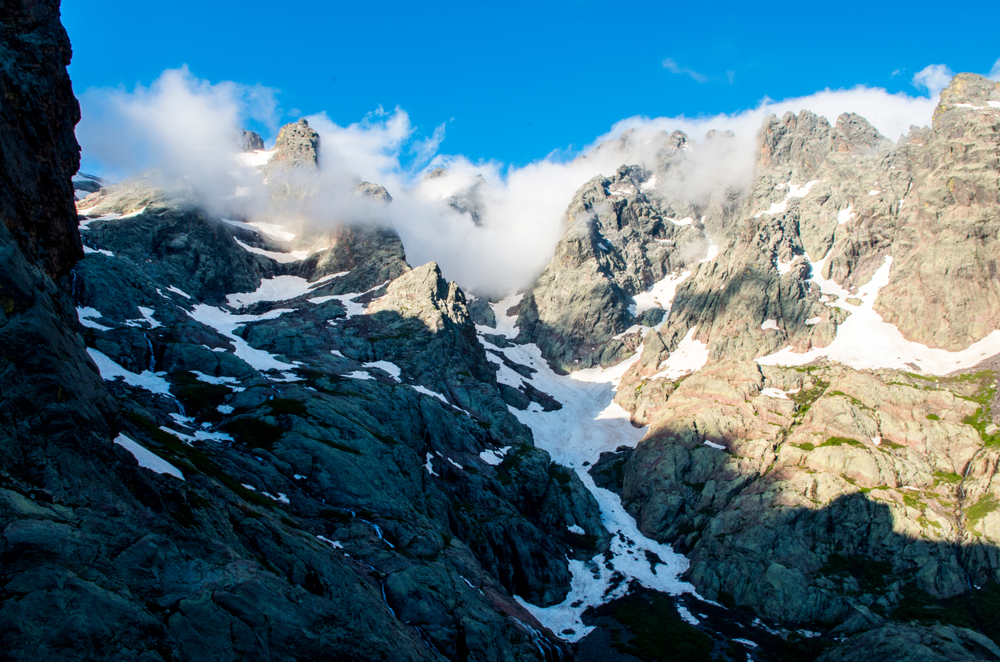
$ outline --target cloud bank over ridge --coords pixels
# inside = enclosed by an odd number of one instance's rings
[[[304,221],[321,229],[338,223],[389,222],[399,231],[411,265],[437,261],[447,277],[472,290],[497,294],[528,284],[546,265],[564,228],[564,210],[580,186],[596,175],[611,176],[619,165],[642,162],[641,138],[632,154],[593,149],[604,141],[615,140],[626,130],[635,129],[639,137],[655,132],[680,130],[699,143],[709,130],[732,131],[737,137],[725,151],[702,150],[703,160],[685,186],[699,187],[699,176],[739,188],[751,180],[756,133],[766,116],[808,109],[834,122],[842,112],[854,112],[868,119],[885,136],[895,141],[913,125],[927,125],[951,71],[944,65],[930,65],[914,77],[914,84],[927,92],[927,96],[912,96],[864,86],[843,90],[823,90],[807,96],[777,101],[765,98],[757,107],[728,114],[693,117],[623,118],[577,154],[558,153],[517,168],[495,161],[475,161],[441,151],[446,126],[438,126],[429,137],[420,138],[404,109],[377,110],[355,123],[341,127],[322,112],[305,116],[321,137],[318,197],[302,210]],[[275,89],[201,80],[183,68],[166,71],[147,88],[89,90],[80,96],[84,116],[77,130],[86,166],[100,170],[97,174],[118,178],[150,168],[194,184],[214,211],[241,201],[238,211],[251,217],[275,212],[266,203],[260,176],[237,160],[236,129],[249,124],[267,127],[271,145],[280,114]],[[450,196],[475,184],[479,176],[486,183],[477,189],[481,202],[480,225],[447,204]],[[360,180],[383,184],[395,200],[387,207],[364,206],[350,192]],[[438,167],[446,169],[442,176],[428,178],[425,174]]]

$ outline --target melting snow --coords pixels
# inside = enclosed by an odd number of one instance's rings
[[[514,597],[549,629],[570,641],[577,641],[593,629],[582,623],[581,616],[586,609],[621,596],[632,579],[647,587],[672,594],[693,591],[692,587],[678,578],[687,568],[687,560],[669,547],[648,539],[639,532],[634,521],[623,508],[619,497],[611,491],[597,487],[584,465],[597,461],[601,452],[613,451],[622,445],[634,447],[646,431],[634,428],[626,411],[613,402],[617,381],[638,358],[638,354],[610,369],[587,369],[565,376],[556,375],[544,360],[536,344],[516,345],[499,350],[510,360],[537,370],[528,381],[540,390],[553,396],[563,405],[559,410],[545,412],[535,403],[525,411],[513,410],[514,416],[531,428],[537,446],[549,452],[553,460],[576,471],[583,483],[594,495],[601,509],[603,523],[612,536],[610,561],[599,555],[588,561],[568,560],[572,578],[570,593],[562,603],[544,609]],[[514,337],[518,332],[513,319],[500,316],[521,297],[509,297],[493,307],[505,336]],[[479,456],[489,464],[498,465],[506,448],[499,451],[485,450]],[[627,578],[611,591],[613,575],[623,573]],[[574,634],[561,634],[572,629]]]
[[[97,310],[91,307],[77,307],[77,313],[80,324],[85,327],[103,331],[111,330],[111,327],[107,327],[91,320],[90,318],[100,318],[104,316]]]
[[[693,224],[693,219],[689,217],[684,218],[679,220],[672,218],[667,218],[670,222],[676,226],[687,226]]]
[[[499,302],[494,304],[490,304],[496,319],[496,325],[495,329],[496,333],[512,339],[517,337],[519,330],[517,326],[517,316],[508,316],[507,311],[511,308],[519,305],[525,294],[510,294]]]
[[[191,299],[192,297],[186,293],[175,286],[171,285],[166,289],[169,291],[177,294],[187,299]]]
[[[714,449],[721,450],[726,450],[726,447],[720,444],[707,440],[703,440],[703,445],[708,446]]]
[[[709,350],[706,344],[693,338],[698,327],[692,327],[678,345],[675,351],[659,366],[660,371],[650,379],[664,378],[672,380],[701,369],[707,363],[709,356]]]
[[[83,252],[86,254],[100,254],[105,255],[110,257],[114,257],[114,253],[108,250],[102,249],[94,249],[89,246],[82,244]]]
[[[240,326],[249,322],[274,319],[287,312],[293,312],[289,309],[280,309],[272,310],[262,315],[235,315],[206,304],[198,304],[188,314],[193,319],[214,329],[234,343],[236,356],[258,371],[279,370],[290,370],[297,366],[279,360],[273,355],[265,351],[253,348],[242,338],[235,334],[235,330]]]
[[[585,535],[585,530],[577,524],[572,525],[567,527],[567,530],[572,533],[579,535]]]
[[[450,404],[444,395],[437,392],[431,390],[423,386],[417,385],[411,385],[411,389],[412,388],[422,394],[437,398],[446,404]]]
[[[139,466],[153,471],[159,474],[169,474],[181,480],[185,480],[181,471],[171,464],[134,441],[123,434],[119,434],[113,442],[123,447],[131,453],[138,462]]]
[[[818,324],[822,319],[821,317],[817,316],[818,317],[813,317],[805,319],[805,325],[809,326]]]
[[[654,284],[648,291],[635,295],[634,304],[629,307],[630,313],[635,316],[640,315],[646,311],[655,308],[661,308],[668,311],[675,296],[677,287],[692,273],[688,270],[678,275],[672,274]]]
[[[235,239],[236,243],[249,252],[267,257],[279,263],[288,263],[300,261],[309,255],[309,251],[302,250],[286,252],[269,251],[246,244],[238,239]]]
[[[374,380],[375,378],[371,376],[368,372],[362,371],[355,371],[345,374],[344,376],[349,378],[361,380]]]
[[[490,465],[495,466],[499,465],[503,460],[503,458],[506,454],[510,450],[511,446],[507,446],[502,448],[494,450],[495,449],[488,449],[481,452],[479,456],[483,461]]]
[[[258,302],[284,301],[302,296],[330,280],[347,272],[344,272],[325,276],[312,283],[301,277],[284,275],[262,280],[260,285],[256,291],[247,293],[227,294],[227,303],[234,308],[245,307]]]
[[[824,261],[812,264],[813,280],[824,294],[837,296],[837,300],[829,305],[840,308],[851,313],[844,322],[837,327],[837,336],[829,346],[797,354],[790,346],[773,354],[756,359],[758,363],[764,365],[804,365],[823,357],[856,369],[875,369],[884,368],[910,370],[916,364],[925,373],[940,375],[975,366],[985,358],[1000,353],[1000,331],[995,331],[966,349],[956,352],[932,348],[905,339],[895,325],[887,323],[872,308],[880,290],[889,282],[892,258],[887,256],[870,281],[860,289],[858,295],[853,295],[831,280],[824,279],[821,275]],[[849,304],[846,299],[853,296],[862,300],[859,305]]]
[[[782,399],[788,399],[785,391],[773,387],[769,387],[761,390],[760,395],[767,397]]]
[[[162,377],[147,370],[137,374],[127,370],[98,350],[91,348],[87,348],[88,353],[97,365],[102,378],[106,381],[113,381],[120,377],[129,385],[147,390],[153,393],[174,397],[169,392],[169,383]]]
[[[847,208],[839,211],[837,219],[839,224],[842,225],[846,224],[853,216],[852,206],[849,205]]]
[[[775,319],[769,319],[764,321],[761,326],[761,330],[773,330],[780,331]]]
[[[753,217],[758,218],[763,214],[776,215],[782,213],[786,210],[788,202],[793,198],[802,198],[806,196],[812,187],[821,180],[815,180],[802,185],[796,185],[789,183],[779,184],[774,188],[783,188],[788,187],[789,191],[786,196],[782,201],[772,204],[768,210],[756,213]]]
[[[396,365],[387,361],[382,360],[378,361],[361,364],[366,368],[376,368],[385,372],[397,382],[401,381],[400,377],[401,369]]]
[[[224,376],[217,377],[208,375],[199,371],[192,370],[191,373],[195,375],[198,380],[207,383],[215,385],[219,385],[237,383],[238,379],[234,377]]]

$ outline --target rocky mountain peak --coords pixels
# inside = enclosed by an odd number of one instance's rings
[[[367,182],[361,182],[355,186],[355,193],[359,195],[376,199],[387,204],[392,202],[392,197],[384,187],[378,184]]]
[[[240,147],[243,152],[247,152],[260,151],[265,149],[265,145],[260,135],[252,131],[248,131],[244,129],[240,129],[240,135],[239,139]]]
[[[940,94],[940,106],[946,106],[964,104],[969,104],[975,106],[986,106],[991,101],[1000,102],[1000,82],[995,82],[981,75],[970,73],[960,73],[955,76],[947,87]]]
[[[318,155],[320,143],[319,134],[309,126],[307,121],[303,118],[293,123],[286,124],[280,129],[275,146],[277,152],[268,163],[271,168],[280,167],[318,167]]]

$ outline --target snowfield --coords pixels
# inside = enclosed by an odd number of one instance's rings
[[[517,345],[501,349],[480,338],[480,342],[489,350],[501,352],[509,359],[537,370],[527,382],[562,403],[560,410],[545,412],[535,405],[522,412],[510,407],[511,412],[532,430],[536,446],[550,453],[552,460],[574,470],[599,504],[603,524],[612,535],[610,563],[600,554],[587,561],[568,560],[572,577],[571,590],[561,604],[542,608],[515,597],[540,622],[562,638],[576,642],[594,629],[582,623],[582,615],[587,609],[624,595],[632,579],[644,586],[670,594],[694,593],[694,587],[678,578],[688,568],[688,560],[670,547],[647,538],[638,529],[634,520],[625,510],[617,494],[597,486],[587,471],[603,452],[616,450],[620,446],[634,447],[645,434],[647,429],[633,427],[628,413],[613,402],[617,385],[624,372],[638,359],[639,353],[610,369],[587,369],[565,376],[555,375],[535,344]],[[492,305],[497,319],[497,331],[508,337],[517,336],[516,318],[507,316],[505,311],[521,299],[518,295]],[[500,457],[496,451],[484,451],[481,457],[490,464],[499,463]],[[699,356],[685,358],[685,368],[703,365]],[[568,522],[567,528],[574,531],[577,524]]]

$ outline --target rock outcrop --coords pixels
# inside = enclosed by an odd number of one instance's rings
[[[58,2],[18,0],[6,4],[1,17],[3,33],[0,37],[0,86],[4,91],[0,103],[0,113],[5,119],[5,128],[0,134],[0,219],[29,260],[41,265],[47,274],[58,282],[67,277],[74,264],[82,257],[82,249],[76,229],[72,177],[79,167],[79,149],[72,132],[81,114],[66,69],[71,56],[69,39],[59,20]]]

